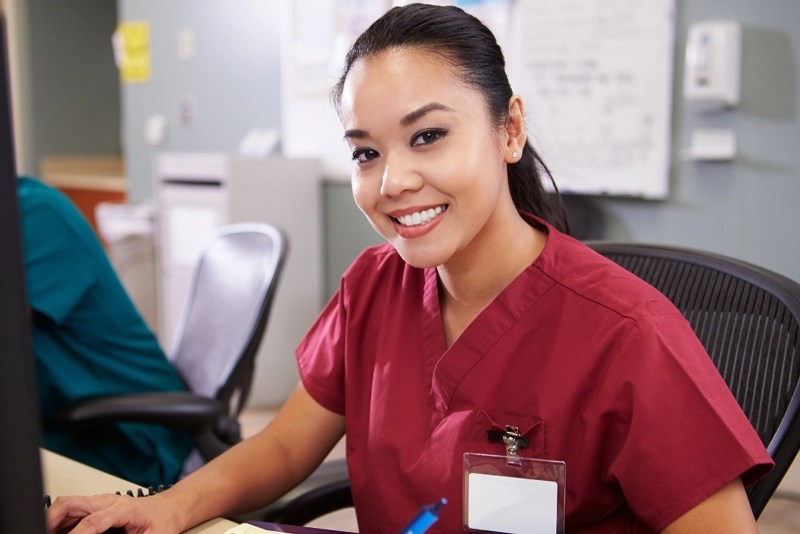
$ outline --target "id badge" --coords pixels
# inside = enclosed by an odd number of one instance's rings
[[[565,462],[527,458],[517,456],[464,453],[464,506],[463,515],[464,529],[469,532],[503,533],[510,534],[564,534],[566,467]]]

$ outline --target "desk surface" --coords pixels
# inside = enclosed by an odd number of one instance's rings
[[[43,485],[45,493],[53,498],[62,495],[88,495],[102,493],[113,493],[117,491],[125,492],[129,489],[136,491],[139,486],[49,451],[41,449],[41,459],[43,475]],[[229,529],[234,527],[238,524],[225,519],[214,519],[187,531],[187,534],[223,534]]]

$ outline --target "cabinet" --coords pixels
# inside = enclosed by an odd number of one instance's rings
[[[123,203],[126,199],[126,183],[124,165],[122,157],[110,155],[102,156],[51,156],[43,158],[41,164],[42,180],[63,192],[76,206],[97,233],[96,206],[102,202]]]
[[[313,159],[292,159],[275,156],[252,158],[222,153],[164,153],[157,156],[155,163],[155,187],[157,199],[156,233],[157,279],[161,343],[171,353],[176,328],[190,288],[192,268],[205,245],[218,228],[227,224],[242,222],[267,222],[283,229],[288,237],[289,250],[256,363],[256,371],[250,399],[250,405],[267,406],[280,404],[293,389],[298,379],[293,351],[322,308],[324,295],[323,280],[322,197],[319,160]]]

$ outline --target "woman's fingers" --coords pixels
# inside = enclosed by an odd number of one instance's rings
[[[133,497],[106,494],[94,496],[83,496],[59,497],[54,501],[47,514],[48,533],[55,534],[69,530],[71,534],[99,534],[105,532],[113,527],[125,527],[128,534],[141,534],[153,532],[149,517],[142,509],[141,504]]]

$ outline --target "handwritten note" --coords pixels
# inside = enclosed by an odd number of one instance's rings
[[[668,192],[669,146],[674,28],[674,0],[527,0],[518,3],[510,65],[513,87],[524,97],[531,140],[540,152],[562,190],[586,194],[605,194],[664,199]]]

